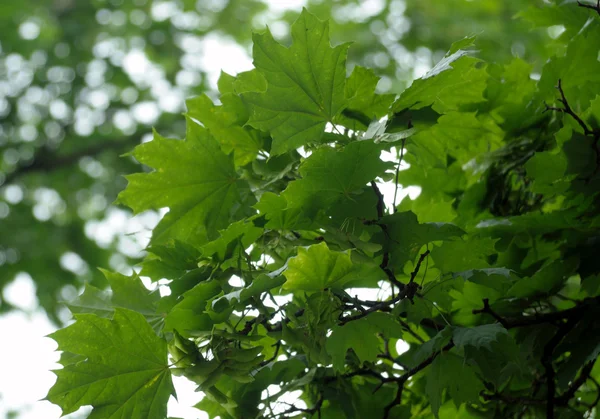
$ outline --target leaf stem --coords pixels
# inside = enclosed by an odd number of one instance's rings
[[[396,167],[395,178],[395,185],[393,201],[393,205],[392,209],[395,214],[397,210],[396,206],[399,178],[399,173],[401,164],[403,160],[405,143],[406,139],[404,138],[403,137],[399,155],[398,162]]]

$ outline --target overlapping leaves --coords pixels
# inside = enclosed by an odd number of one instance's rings
[[[520,59],[489,67],[470,53],[473,37],[455,43],[440,62],[393,101],[392,95],[376,95],[377,76],[360,66],[346,79],[346,44],[332,48],[329,43],[329,27],[305,10],[292,28],[290,48],[278,44],[269,32],[254,35],[254,71],[219,78],[220,106],[205,96],[189,101],[187,140],[169,140],[158,136],[134,150],[133,156],[154,171],[133,175],[119,200],[137,211],[166,208],[170,210],[155,229],[142,274],[172,280],[168,298],[145,292],[137,278],[108,273],[113,294],[89,287],[72,305],[77,322],[52,336],[64,352],[58,381],[47,397],[68,412],[88,403],[94,406],[93,417],[161,417],[171,390],[167,353],[174,359],[172,372],[193,380],[206,395],[198,406],[212,417],[271,416],[316,413],[325,417],[362,417],[375,412],[386,417],[486,415],[493,410],[507,418],[528,409],[532,418],[552,412],[585,411],[592,400],[598,342],[583,331],[596,329],[599,267],[597,258],[598,202],[598,98],[588,89],[599,81],[586,68],[594,68],[598,22],[592,19],[577,33],[572,27],[579,18],[568,20],[574,39],[565,46],[566,56],[550,59],[538,84],[529,74],[533,69]],[[392,209],[378,185],[383,183],[393,187],[420,185],[421,195]],[[366,299],[352,286],[379,287],[377,296]],[[285,404],[280,397],[295,393],[308,407]],[[557,91],[548,87],[562,74],[571,78]],[[557,102],[544,114],[536,99],[553,99]],[[550,388],[550,398],[530,393],[531,386]],[[382,161],[382,151],[398,156],[393,163]],[[544,19],[555,23],[558,7]],[[302,146],[312,154],[303,157],[296,149]],[[579,94],[571,109],[566,98]],[[405,353],[398,352],[402,342],[410,346]],[[120,384],[124,375],[135,386]],[[397,159],[411,163],[407,171]]]

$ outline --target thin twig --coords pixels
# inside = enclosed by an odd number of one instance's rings
[[[412,329],[409,324],[398,318],[399,323],[416,339],[421,343],[425,343],[424,339],[420,336],[414,331]]]
[[[383,301],[373,305],[366,310],[363,308],[358,314],[341,318],[339,324],[343,325],[351,321],[358,320],[373,312],[380,311],[389,308],[394,304],[407,297],[412,302],[415,295],[419,287],[419,286],[414,280],[418,273],[422,262],[429,254],[429,250],[428,250],[422,254],[421,254],[414,270],[411,274],[411,280],[408,285],[401,284],[403,285],[402,292],[388,301]]]
[[[449,350],[454,347],[454,343],[452,341],[442,348],[441,351],[435,352],[415,367],[411,369],[401,376],[396,379],[398,386],[398,390],[395,397],[393,401],[385,407],[384,412],[383,418],[388,419],[390,413],[394,406],[399,405],[401,402],[404,385],[408,379],[422,370],[431,364],[435,359],[438,355]]]
[[[545,111],[551,110],[565,113],[569,115],[575,119],[578,124],[583,130],[586,136],[593,136],[594,134],[593,130],[589,128],[585,122],[573,111],[568,102],[562,88],[562,80],[559,78],[557,88],[561,96],[558,100],[563,106],[563,108],[548,106],[546,103],[546,107]]]
[[[471,310],[473,314],[489,314],[503,326],[507,329],[531,326],[547,323],[554,324],[558,321],[580,315],[591,306],[599,305],[600,301],[600,297],[595,297],[577,301],[577,306],[565,310],[548,313],[541,313],[529,316],[525,316],[517,318],[510,318],[501,316],[491,309],[488,299],[483,299],[484,308],[480,309]]]
[[[275,346],[275,350],[274,355],[270,358],[262,361],[260,364],[261,367],[267,365],[276,359],[281,346],[281,342],[279,339],[273,346]]]
[[[389,262],[389,252],[385,251],[383,254],[382,263],[381,261],[380,267],[384,272],[392,284],[398,287],[401,292],[404,289],[405,285],[398,281],[392,271],[388,266]],[[371,181],[370,184],[377,197],[377,221],[379,221],[385,216],[385,211],[384,198],[375,181]],[[376,224],[379,226],[386,237],[389,237],[389,233],[386,225],[382,223],[377,222]]]
[[[423,253],[421,254],[418,260],[415,268],[411,274],[409,282],[413,283],[420,269],[422,263],[425,258],[430,255],[430,250],[428,249]]]
[[[282,412],[283,415],[288,415],[292,413],[299,412],[307,413],[311,416],[317,413],[320,415],[320,410],[324,400],[322,395],[319,395],[319,398],[315,405],[311,408],[304,408],[296,407],[295,405],[288,403],[284,401],[279,402],[290,406],[286,411]]]
[[[560,97],[559,101],[563,106],[563,108],[549,106],[545,104],[546,108],[544,112],[550,110],[565,113],[574,118],[583,131],[585,136],[594,138],[593,139],[592,147],[595,154],[596,166],[593,172],[585,178],[585,182],[587,183],[597,174],[600,169],[600,150],[598,146],[600,139],[600,129],[591,129],[572,109],[565,95],[562,85],[561,79],[559,78],[557,88],[560,93]],[[600,14],[600,0],[598,0],[597,6],[585,5],[579,2],[577,3],[582,7],[589,8],[595,10]]]
[[[568,404],[569,400],[573,398],[578,389],[589,379],[596,360],[594,360],[584,365],[579,376],[574,380],[566,391],[560,396],[556,398],[556,405],[561,406],[565,406]]]
[[[402,141],[399,159],[396,167],[395,178],[395,186],[393,200],[393,204],[392,208],[394,213],[397,211],[396,204],[398,188],[400,167],[403,160],[405,143],[406,139],[404,138],[403,137]],[[410,122],[409,125],[411,125]]]

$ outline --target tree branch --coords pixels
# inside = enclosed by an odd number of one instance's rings
[[[483,392],[481,395],[484,400],[489,401],[499,401],[510,404],[531,405],[542,405],[547,402],[541,399],[537,399],[522,397],[515,397],[499,393],[488,394]]]
[[[547,343],[544,347],[541,362],[544,367],[547,385],[546,408],[546,419],[554,419],[554,410],[556,402],[556,386],[555,377],[556,373],[552,364],[554,350],[559,345],[562,340],[573,328],[580,319],[583,313],[578,313],[580,314],[571,317],[561,326],[557,332]]]
[[[596,11],[600,16],[600,0],[597,0],[597,1],[596,5],[593,5],[580,2],[582,1],[577,1],[578,6],[584,8],[590,9]]]
[[[388,266],[389,262],[389,252],[384,252],[382,261],[379,267],[385,272],[388,279],[392,284],[398,287],[401,292],[404,289],[405,285],[398,281],[395,276],[391,270]],[[382,219],[385,215],[384,208],[384,198],[375,181],[371,181],[370,184],[377,197],[377,216],[378,221]],[[386,237],[389,237],[389,233],[386,225],[381,223],[376,223],[381,229]]]
[[[576,306],[572,308],[560,311],[549,313],[542,313],[529,316],[525,316],[518,318],[506,318],[499,315],[491,309],[488,299],[483,299],[484,308],[480,309],[471,310],[473,314],[489,314],[507,329],[531,326],[546,323],[552,323],[580,315],[592,305],[596,305],[600,303],[600,297],[595,297],[578,301]]]
[[[585,178],[587,184],[596,174],[600,168],[600,150],[598,146],[600,139],[600,130],[596,129],[591,129],[572,109],[569,104],[563,91],[561,79],[559,79],[557,87],[561,97],[559,101],[563,106],[563,108],[551,107],[545,104],[546,108],[544,112],[551,110],[565,113],[574,118],[583,131],[585,136],[592,137],[593,139],[592,147],[595,154],[596,162],[596,166],[592,174]],[[578,2],[579,6],[596,10],[600,15],[600,0],[598,2],[596,6],[588,5]]]
[[[282,412],[282,415],[288,415],[292,413],[298,412],[302,412],[312,416],[316,413],[318,413],[320,418],[320,410],[324,400],[322,395],[319,395],[319,398],[315,404],[312,408],[299,408],[292,404],[285,402],[280,402],[290,406],[286,411]]]
[[[385,407],[384,412],[383,418],[388,419],[391,411],[393,407],[400,404],[402,398],[402,394],[404,387],[405,382],[411,377],[419,372],[431,364],[440,353],[447,351],[454,347],[454,343],[451,341],[438,352],[435,352],[415,367],[411,369],[401,376],[399,378],[395,379],[398,385],[398,390],[395,397],[393,401]]]
[[[573,381],[569,387],[561,396],[557,397],[555,401],[557,406],[565,406],[568,404],[569,400],[573,398],[578,389],[589,379],[596,360],[594,360],[584,365],[578,378]]]
[[[405,143],[406,139],[404,138],[403,137],[402,141],[400,154],[398,163],[397,164],[395,174],[395,187],[393,199],[393,211],[395,214],[397,210],[396,205],[397,196],[399,179],[399,173],[401,164],[403,160]],[[408,129],[412,128],[412,124],[410,120],[408,124]]]
[[[408,285],[402,284],[404,288],[402,290],[398,295],[387,301],[383,301],[373,305],[367,309],[361,308],[360,313],[350,316],[345,317],[340,319],[340,325],[343,325],[351,321],[358,320],[375,311],[388,311],[389,307],[407,297],[412,303],[415,294],[420,286],[413,280],[418,274],[422,261],[430,254],[429,250],[428,250],[421,255],[411,275],[411,279]]]
[[[260,364],[261,367],[267,365],[276,359],[278,355],[278,353],[281,347],[281,342],[279,339],[273,346],[275,346],[275,350],[273,356],[270,358],[262,361]]]
[[[556,107],[552,107],[545,104],[546,108],[544,112],[550,110],[565,113],[569,115],[575,119],[578,124],[583,130],[586,136],[594,136],[594,131],[588,127],[586,123],[573,111],[568,102],[562,88],[562,80],[559,78],[557,88],[561,96],[558,100],[563,106],[562,108]]]

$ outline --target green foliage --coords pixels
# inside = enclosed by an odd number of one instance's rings
[[[356,355],[360,363],[368,362],[375,362],[378,356],[381,352],[381,343],[378,337],[379,333],[387,338],[398,338],[402,337],[403,333],[401,326],[390,315],[383,313],[373,313],[373,314],[351,322],[341,326],[334,325],[332,329],[332,333],[327,342],[327,350],[332,358],[332,364],[335,370],[344,371],[346,355],[347,351],[352,349]]]
[[[220,150],[218,145],[205,129],[190,121],[185,141],[164,139],[156,132],[154,140],[137,147],[133,154],[137,160],[158,170],[147,174],[128,175],[129,187],[119,195],[119,202],[130,206],[135,212],[166,207],[171,208],[168,214],[155,229],[151,244],[164,244],[173,239],[195,245],[205,244],[208,239],[217,237],[217,230],[226,227],[231,217],[230,211],[235,202],[240,202],[240,190],[237,185],[233,162]],[[198,165],[199,170],[191,171],[186,168],[190,165]]]
[[[272,154],[280,154],[304,145],[310,141],[316,141],[321,137],[327,122],[331,122],[346,106],[345,87],[346,56],[349,43],[330,49],[328,23],[319,21],[315,16],[303,13],[291,28],[293,42],[290,48],[286,48],[275,40],[269,31],[263,34],[255,34],[253,51],[254,65],[267,81],[267,90],[263,93],[248,92],[241,97],[254,107],[249,124],[258,129],[270,132],[273,138]]]
[[[241,57],[251,46],[253,30],[264,30],[264,20],[270,19],[275,37],[287,46],[292,41],[284,26],[296,20],[301,10],[275,10],[262,0],[231,0],[214,2],[146,0],[128,2],[63,0],[59,1],[3,0],[0,6],[0,26],[4,29],[0,51],[0,124],[0,218],[3,234],[0,250],[0,290],[25,271],[35,283],[39,304],[57,325],[65,322],[60,300],[88,282],[101,289],[108,284],[96,266],[120,270],[140,262],[141,255],[122,242],[140,241],[138,248],[145,247],[146,230],[109,235],[97,223],[129,217],[126,211],[109,206],[126,184],[121,175],[137,171],[135,160],[118,158],[140,142],[153,125],[164,137],[183,138],[186,125],[179,116],[184,107],[184,98],[205,94],[215,99],[214,72],[221,57],[231,58],[229,49],[217,49],[216,58],[210,58],[215,40],[238,43]],[[434,64],[448,49],[448,40],[477,37],[478,55],[489,62],[506,62],[515,53],[539,70],[553,52],[563,53],[566,40],[576,35],[589,17],[589,11],[542,3],[525,7],[520,0],[470,2],[451,0],[435,6],[416,0],[384,0],[368,4],[346,0],[305,0],[308,8],[321,18],[329,17],[333,42],[355,40],[347,59],[354,72],[346,81],[344,96],[347,106],[333,121],[360,132],[371,121],[387,114],[389,102],[413,80],[415,71]],[[242,128],[231,122],[251,116],[242,110],[241,93],[267,91],[266,79],[255,70],[234,77],[224,74],[219,84],[221,105],[201,107],[214,116],[203,121],[226,154],[234,153],[234,165],[245,166],[269,140],[247,124]],[[565,32],[555,39],[548,36],[546,25],[558,25],[568,22]],[[19,308],[19,303],[0,297],[0,313]],[[77,268],[60,260],[76,253],[85,263]],[[515,87],[508,96],[531,98],[530,91]],[[381,141],[414,133],[407,129],[405,133],[382,132]],[[534,86],[528,72],[519,80]],[[444,210],[440,204],[431,210],[439,217]],[[385,76],[378,87],[379,96],[373,92],[379,81],[378,75]],[[435,217],[425,221],[451,221]],[[511,100],[512,113],[520,115]],[[520,12],[522,19],[508,19]]]
[[[62,362],[63,368],[56,372],[58,379],[57,383],[46,396],[48,400],[61,406],[64,414],[72,412],[85,405],[95,406],[90,418],[126,417],[137,418],[164,418],[166,414],[166,404],[170,394],[175,394],[167,361],[167,346],[165,341],[157,336],[141,314],[126,309],[116,309],[112,320],[105,319],[92,314],[78,314],[74,324],[51,335],[64,351],[80,356],[85,359],[75,362]]]
[[[597,54],[598,16],[566,19],[561,52],[545,64],[538,82],[531,75],[532,68],[518,58],[501,65],[474,57],[473,36],[457,42],[433,69],[394,99],[375,93],[375,73],[359,67],[346,76],[347,43],[331,48],[328,25],[305,10],[291,29],[291,47],[283,47],[269,32],[254,35],[254,70],[236,76],[220,75],[221,106],[204,96],[188,101],[186,140],[156,138],[137,147],[132,155],[152,170],[128,176],[129,184],[119,199],[136,211],[170,208],[155,230],[141,271],[155,282],[167,279],[171,295],[160,298],[142,289],[138,278],[107,274],[113,293],[89,287],[73,304],[77,322],[53,335],[66,355],[48,399],[69,412],[84,404],[93,405],[92,417],[164,417],[172,373],[189,378],[206,395],[197,406],[213,417],[458,417],[583,417],[595,414],[599,398],[598,337],[598,262],[600,164],[597,73],[587,73]],[[419,197],[398,202],[393,191],[413,184],[423,188]],[[553,22],[565,6],[546,5],[540,21]],[[357,286],[379,290],[378,300],[365,300]],[[123,373],[132,374],[132,384],[115,385]],[[381,159],[385,153],[397,157],[392,164]],[[382,193],[383,186],[393,187],[390,199]],[[399,342],[408,345],[408,351],[399,354]],[[479,2],[477,7],[494,7],[493,2]]]

